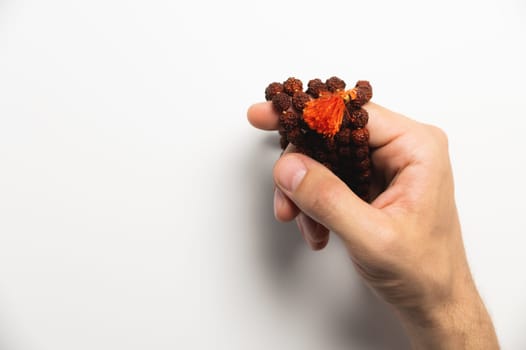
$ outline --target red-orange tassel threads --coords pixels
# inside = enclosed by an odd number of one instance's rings
[[[351,100],[356,98],[356,89],[352,89],[347,91],[337,91],[333,93],[322,91],[319,98],[307,102],[303,111],[303,117],[308,126],[312,129],[325,136],[330,138],[334,136],[340,129],[346,108],[345,104]]]

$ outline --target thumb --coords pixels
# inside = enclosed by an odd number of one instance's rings
[[[356,195],[335,175],[325,167],[307,156],[297,153],[290,153],[282,156],[277,162],[274,169],[274,180],[281,191],[297,205],[304,213],[342,237],[350,247],[366,247],[370,245],[379,224],[384,221],[382,213],[365,202]]]

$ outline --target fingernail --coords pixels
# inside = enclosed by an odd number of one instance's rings
[[[279,220],[278,215],[278,210],[283,206],[285,199],[283,193],[277,188],[275,188],[274,195],[274,214],[275,218]]]
[[[293,192],[298,186],[301,182],[305,175],[307,170],[303,162],[294,156],[289,156],[282,159],[282,163],[279,170],[278,178],[278,182],[285,190]]]

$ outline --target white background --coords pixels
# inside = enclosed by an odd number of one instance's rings
[[[313,254],[302,241],[294,226],[275,223],[272,211],[272,164],[279,154],[277,135],[252,129],[245,120],[249,104],[263,99],[266,84],[295,76],[305,81],[338,75],[352,85],[358,78],[371,80],[375,92],[374,101],[419,120],[438,125],[448,132],[466,248],[478,286],[492,316],[504,349],[526,349],[525,197],[526,159],[526,5],[524,1],[295,1],[132,1],[0,0],[0,349],[405,349],[409,343],[392,314],[358,279],[338,238],[334,237],[325,251]]]

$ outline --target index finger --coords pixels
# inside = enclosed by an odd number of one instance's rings
[[[375,148],[379,148],[388,144],[406,132],[414,121],[402,115],[372,102],[369,102],[362,106],[368,112],[369,118],[366,128],[369,130],[370,137],[369,142],[370,147]]]
[[[252,105],[248,110],[247,117],[249,122],[255,127],[259,129],[266,130],[278,130],[278,116],[274,110],[271,102],[263,102]]]
[[[369,145],[373,148],[379,148],[389,143],[407,130],[414,121],[398,113],[392,111],[372,102],[368,102],[363,107],[369,113],[369,120],[367,126],[370,136]],[[273,108],[271,102],[263,102],[252,105],[248,110],[247,117],[249,122],[255,127],[264,130],[278,130],[279,119],[278,115]]]

